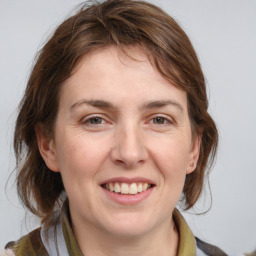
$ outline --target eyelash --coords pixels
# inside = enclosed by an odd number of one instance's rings
[[[84,117],[81,121],[82,124],[88,126],[94,127],[94,128],[98,127],[99,128],[103,125],[111,124],[105,119],[105,118],[99,115],[89,115],[91,116]],[[156,115],[152,117],[151,116],[147,123],[159,127],[164,127],[175,124],[174,120],[165,116],[160,115]],[[97,118],[99,122],[100,120],[100,123],[97,123]],[[159,123],[157,123],[157,121],[162,121]],[[96,123],[92,123],[95,121],[96,121]]]
[[[104,118],[98,115],[91,115],[89,116],[88,116],[82,119],[82,124],[94,126],[102,125],[102,124],[106,124],[107,122]],[[102,122],[98,124],[94,124],[90,122],[94,119],[100,119],[100,120],[104,122],[102,123]]]
[[[171,118],[167,118],[163,116],[156,116],[152,118],[151,117],[150,122],[152,121],[154,125],[166,125],[173,124],[173,121],[169,119]],[[156,122],[158,118],[158,122],[160,120],[164,122],[162,123],[154,123],[155,120]]]

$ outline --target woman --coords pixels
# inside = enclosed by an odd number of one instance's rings
[[[19,195],[25,207],[41,219],[41,227],[33,231],[16,242],[11,242],[6,245],[6,252],[15,255],[123,255],[226,255],[223,251],[194,237],[186,222],[175,207],[179,200],[187,210],[194,206],[202,191],[206,168],[213,160],[217,146],[218,136],[215,124],[207,111],[208,105],[204,77],[194,50],[187,36],[172,18],[154,5],[140,1],[122,0],[109,0],[104,2],[83,7],[79,12],[62,23],[40,52],[30,77],[17,119],[14,140],[18,171],[17,184]]]

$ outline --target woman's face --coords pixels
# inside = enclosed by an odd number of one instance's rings
[[[111,47],[83,57],[72,76],[64,82],[60,96],[59,109],[56,121],[54,141],[43,140],[39,143],[41,151],[46,163],[51,170],[61,173],[65,189],[69,199],[71,216],[74,228],[85,225],[92,232],[98,231],[120,236],[140,235],[166,228],[170,222],[172,213],[182,191],[186,175],[194,170],[198,156],[199,146],[199,138],[192,140],[191,129],[188,113],[186,92],[178,89],[165,79],[153,68],[145,55],[138,48],[133,48],[128,52],[139,61],[133,60]]]

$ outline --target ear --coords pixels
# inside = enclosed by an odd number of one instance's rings
[[[43,124],[41,123],[36,125],[36,130],[37,142],[40,153],[44,161],[48,168],[54,172],[59,172],[58,161],[57,163],[56,152],[53,138],[51,138],[45,134],[45,130]]]
[[[196,168],[200,152],[201,138],[202,138],[201,134],[198,134],[197,136],[196,134],[192,141],[191,149],[189,153],[189,156],[187,169],[186,174],[189,174],[193,172]]]

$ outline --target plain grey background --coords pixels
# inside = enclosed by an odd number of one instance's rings
[[[188,34],[199,56],[207,81],[210,103],[210,111],[218,126],[220,134],[220,142],[217,161],[210,178],[213,201],[212,209],[205,215],[184,214],[194,233],[202,239],[220,246],[230,255],[239,255],[243,252],[250,252],[256,248],[256,149],[256,99],[256,0],[152,0],[152,2],[161,7],[177,20]],[[25,213],[17,199],[14,183],[15,173],[11,176],[5,192],[5,184],[15,165],[12,147],[13,132],[17,106],[22,96],[35,54],[51,32],[74,8],[81,1],[75,0],[0,0],[0,127],[0,162],[1,166],[0,193],[0,248],[3,248],[6,242],[17,239],[39,224],[37,220],[29,215],[25,217]],[[210,197],[208,191],[196,207],[198,211],[208,209]]]

